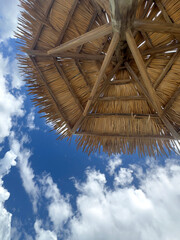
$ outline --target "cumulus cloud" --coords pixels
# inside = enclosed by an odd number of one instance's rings
[[[11,219],[12,215],[5,209],[4,204],[9,198],[10,194],[3,186],[3,177],[8,174],[11,168],[11,167],[16,165],[16,160],[15,162],[16,157],[15,153],[11,150],[5,154],[4,158],[0,159],[0,239],[7,240],[11,239],[10,238],[11,230]]]
[[[12,59],[14,60],[10,61],[9,65],[10,67],[9,74],[11,77],[11,84],[12,88],[19,89],[25,84],[18,68],[18,63],[17,59]]]
[[[42,222],[37,216],[34,226],[36,236],[36,240],[57,240],[58,238],[72,240],[90,240],[94,239],[103,240],[107,240],[111,239],[116,240],[123,239],[128,240],[132,240],[136,239],[141,240],[167,240],[171,239],[175,240],[179,240],[180,231],[179,227],[180,223],[180,197],[180,169],[179,160],[167,159],[164,167],[157,165],[155,160],[151,159],[153,163],[146,171],[140,170],[141,174],[137,174],[137,165],[130,165],[130,168],[121,168],[112,175],[115,187],[110,189],[108,186],[105,174],[95,170],[88,169],[86,173],[88,178],[83,182],[75,182],[75,186],[78,192],[76,199],[76,210],[73,211],[68,197],[64,197],[50,175],[46,175],[42,177],[34,178],[33,171],[31,168],[31,176],[33,176],[33,186],[37,185],[36,179],[39,183],[39,191],[41,200],[44,196],[47,200],[44,205],[48,212],[48,218],[44,218]],[[141,182],[137,188],[132,183],[134,175]],[[19,149],[17,142],[13,144],[17,146],[10,149]],[[146,164],[149,164],[150,159],[146,159]],[[7,199],[9,195],[8,195],[3,199]],[[30,165],[25,164],[30,168]]]
[[[38,130],[38,128],[36,126],[34,120],[35,122],[35,113],[33,108],[29,114],[28,113],[27,120],[27,126],[29,129],[30,130]]]
[[[42,225],[42,224],[40,220],[36,220],[35,225],[34,223],[34,227],[36,232],[36,240],[57,240],[57,237],[55,233],[49,230],[47,230],[43,229],[41,225]]]
[[[1,25],[0,32],[0,42],[4,41],[9,38],[13,38],[14,36],[14,31],[16,30],[17,24],[17,18],[19,13],[19,9],[18,5],[19,1],[17,0],[6,0],[6,4],[1,4],[0,11],[0,17],[1,15],[0,22],[0,27]]]
[[[179,227],[180,223],[180,197],[180,166],[168,163],[165,167],[157,167],[148,171],[146,176],[141,180],[141,184],[139,188],[133,186],[121,188],[116,188],[113,190],[107,189],[106,184],[105,175],[99,172],[91,171],[88,172],[87,181],[84,183],[77,186],[80,193],[77,198],[77,214],[71,219],[69,227],[71,233],[68,239],[71,240],[90,240],[95,239],[102,240],[107,240],[111,239],[116,240],[122,239],[131,240],[131,239],[148,240],[152,239],[157,240],[167,240],[171,239],[175,240],[179,240],[180,231]]]
[[[23,105],[23,100],[22,96],[16,96],[12,94],[8,88],[8,83],[6,78],[9,73],[8,68],[8,60],[7,58],[3,58],[2,54],[0,52],[0,117],[1,115],[0,122],[0,143],[2,143],[5,137],[9,136],[13,123],[12,121],[13,117],[22,117],[24,113],[23,109],[22,111]]]
[[[108,171],[110,175],[112,175],[116,172],[115,171],[122,163],[121,155],[117,154],[118,155],[112,155],[112,156],[108,162],[107,171]]]
[[[36,213],[37,209],[37,205],[39,190],[34,179],[34,173],[29,162],[29,159],[31,155],[31,153],[29,149],[24,148],[23,143],[24,145],[24,141],[28,141],[26,137],[21,140],[21,142],[14,138],[14,133],[12,133],[10,137],[10,144],[12,151],[16,154],[18,163],[17,165],[19,169],[23,185],[27,193],[32,200],[34,212],[35,211]]]
[[[41,181],[41,183],[43,187],[43,191],[46,198],[50,201],[48,205],[48,213],[51,220],[54,226],[54,230],[57,232],[61,231],[63,226],[71,216],[72,215],[72,211],[71,206],[69,203],[69,199],[68,197],[64,198],[61,194],[57,186],[53,181],[51,177],[52,176],[45,176]]]
[[[0,239],[7,240],[11,239],[10,238],[11,228],[11,219],[12,215],[5,209],[4,204],[5,201],[8,200],[8,199],[10,195],[8,191],[3,187],[3,182],[1,178],[0,180]]]
[[[114,186],[123,186],[123,187],[128,185],[132,183],[133,179],[132,173],[134,172],[130,169],[126,168],[121,168],[118,173],[118,174],[115,175],[114,182]]]

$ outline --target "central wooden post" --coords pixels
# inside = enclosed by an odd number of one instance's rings
[[[118,32],[120,37],[120,40],[118,46],[117,44],[116,52],[116,56],[118,60],[123,62],[126,55],[125,53],[127,45],[126,42],[126,34],[127,29],[132,28],[135,18],[138,4],[138,0],[109,0],[110,3],[111,19],[113,30],[114,32]]]
[[[126,30],[130,28],[131,29],[135,19],[137,7],[138,5],[138,0],[110,0],[110,4],[111,16],[112,24],[114,31],[119,32],[121,39],[121,40],[125,40],[125,34]]]

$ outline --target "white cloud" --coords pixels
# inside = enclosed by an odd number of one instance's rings
[[[9,194],[1,185],[2,183],[0,179],[0,239],[6,240],[10,240],[11,224],[11,215],[4,207],[4,201],[8,200],[9,196]]]
[[[72,215],[72,211],[71,206],[69,203],[69,199],[62,196],[56,184],[55,184],[50,176],[45,176],[41,181],[42,186],[43,184],[43,191],[45,195],[45,196],[50,202],[48,206],[48,213],[51,220],[54,226],[54,228],[56,232],[60,232],[61,231],[63,226],[71,216]]]
[[[0,159],[0,239],[7,240],[11,239],[10,238],[11,228],[11,219],[12,215],[5,209],[4,204],[9,198],[10,194],[3,186],[3,182],[2,178],[9,173],[11,167],[16,165],[15,158],[16,160],[16,155],[10,149],[5,155],[3,159]]]
[[[1,4],[0,11],[0,27],[1,25],[0,32],[0,42],[4,41],[9,38],[12,38],[14,35],[14,31],[16,30],[17,24],[17,19],[19,12],[18,3],[20,2],[17,0],[7,0],[3,3],[5,4]]]
[[[34,178],[35,177],[34,174],[33,170],[30,165],[29,160],[31,154],[30,150],[23,147],[24,141],[27,141],[26,137],[20,142],[14,138],[14,134],[12,133],[10,137],[10,144],[12,151],[16,154],[18,163],[18,166],[23,185],[25,189],[25,190],[31,199],[32,200],[33,208],[36,213],[37,209],[37,204],[39,192],[38,186],[36,184]]]
[[[122,159],[120,157],[122,156],[118,154],[116,155],[112,155],[112,156],[108,162],[107,171],[108,171],[110,175],[113,175],[114,174],[116,169],[122,164]]]
[[[35,225],[34,223],[34,227],[36,232],[36,240],[57,240],[57,237],[55,233],[51,231],[47,230],[44,230],[41,226],[42,224],[40,220],[36,220]]]
[[[12,88],[19,89],[26,83],[24,82],[20,73],[20,71],[18,67],[18,63],[17,59],[15,59],[8,65],[10,65],[10,69],[9,73],[11,77],[12,81],[11,79],[11,84]]]
[[[109,190],[106,186],[105,175],[98,172],[89,171],[86,182],[78,186],[80,193],[77,198],[77,212],[70,222],[70,231],[71,233],[68,239],[73,240],[89,240],[96,239],[101,240],[118,239],[132,240],[136,239],[141,240],[170,240],[168,239],[178,240],[180,235],[180,207],[180,166],[168,163],[165,168],[157,167],[150,170],[141,182],[141,186],[137,189],[134,187],[116,188],[113,190]]]
[[[22,96],[14,96],[10,91],[8,88],[8,83],[6,79],[7,75],[9,74],[8,65],[8,60],[7,58],[3,58],[2,54],[0,52],[0,117],[0,143],[3,142],[4,138],[8,136],[13,125],[12,121],[13,117],[22,117],[24,113],[22,109],[23,105],[23,100]]]
[[[117,188],[117,186],[122,186],[124,187],[132,183],[133,179],[132,173],[134,172],[130,169],[126,168],[121,168],[118,173],[119,174],[115,174],[114,180],[114,184]]]
[[[6,153],[3,159],[0,159],[0,176],[2,177],[8,174],[11,167],[11,166],[15,166],[16,165],[16,161],[15,161],[17,156],[16,155],[11,149],[10,151],[6,152]]]
[[[33,109],[32,109],[30,113],[28,114],[27,119],[27,126],[30,130],[34,130],[37,129],[35,130],[39,129],[36,127],[34,122],[35,118],[35,113]]]

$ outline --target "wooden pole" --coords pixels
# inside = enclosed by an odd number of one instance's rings
[[[138,68],[142,78],[143,82],[144,85],[148,94],[147,98],[153,105],[154,108],[164,124],[173,136],[175,139],[179,139],[180,137],[176,130],[175,131],[174,127],[164,115],[163,117],[163,112],[162,107],[161,105],[154,89],[152,86],[151,82],[147,73],[145,65],[139,50],[136,45],[136,43],[132,33],[129,29],[126,33],[126,37],[128,44],[133,56]]]
[[[120,36],[121,40],[125,40],[125,33],[128,28],[131,28],[135,19],[136,11],[138,4],[138,0],[110,0],[111,15],[112,27],[113,25],[113,30],[119,33],[121,37]]]
[[[78,37],[60,45],[60,46],[54,48],[48,51],[48,54],[52,54],[65,52],[66,51],[84,44],[90,41],[92,41],[102,37],[111,33],[112,33],[112,27],[110,23],[103,25],[84,34]]]

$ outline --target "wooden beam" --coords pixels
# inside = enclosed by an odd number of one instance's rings
[[[171,108],[173,104],[180,95],[180,86],[175,92],[169,101],[166,105],[164,109],[163,114],[164,114]]]
[[[144,20],[135,20],[133,25],[136,30],[140,31],[142,30],[146,32],[152,32],[167,33],[176,34],[180,34],[180,24],[170,23],[163,23],[154,21]]]
[[[105,137],[112,138],[116,137],[114,138],[131,139],[141,139],[143,140],[144,139],[157,141],[155,140],[174,140],[172,136],[168,135],[169,136],[165,135],[142,135],[136,134],[132,135],[128,134],[130,135],[117,133],[103,133],[89,132],[83,131],[81,132],[76,132],[75,135],[80,136],[98,137]]]
[[[145,87],[146,91],[145,92],[147,99],[153,106],[159,116],[166,127],[168,129],[175,139],[179,139],[179,135],[174,128],[174,127],[164,115],[163,117],[163,112],[162,107],[157,96],[155,91],[152,86],[151,82],[147,73],[145,65],[141,55],[138,48],[137,48],[135,40],[131,31],[129,29],[126,33],[126,37],[128,44],[133,56],[140,73],[142,77],[143,83]],[[147,95],[148,92],[148,97]]]
[[[91,90],[91,86],[88,80],[87,79],[86,75],[80,64],[79,59],[77,60],[75,60],[76,65],[85,82],[87,86],[89,89],[90,92]]]
[[[154,0],[155,2],[155,3],[161,12],[164,18],[167,23],[173,23],[172,19],[170,18],[163,4],[160,0]],[[180,40],[180,35],[175,35],[176,38],[179,42]]]
[[[119,80],[116,80],[110,81],[110,85],[124,85],[128,84],[133,83],[131,79],[123,79]]]
[[[114,32],[118,32],[120,35],[121,42],[123,40],[125,40],[125,33],[128,28],[131,28],[135,19],[136,11],[138,4],[138,0],[115,0],[110,0],[111,18],[111,20]]]
[[[90,41],[91,41],[95,40],[104,36],[112,33],[112,27],[110,23],[103,25],[97,28],[82,35],[63,44],[48,51],[48,54],[55,54],[64,52],[73,48],[77,47]]]
[[[54,57],[65,58],[69,58],[83,60],[88,60],[103,61],[105,57],[105,55],[98,55],[79,53],[66,52],[53,54],[48,55],[47,52],[46,52],[39,50],[26,50],[26,52],[29,56],[38,57],[51,57],[49,58]],[[116,59],[114,58],[113,58],[114,60]]]
[[[153,85],[154,89],[158,89],[157,88],[161,83],[162,81],[165,77],[169,71],[179,55],[179,51],[178,51],[174,54],[173,55],[170,60],[166,66],[163,70],[159,77],[158,78]]]
[[[94,85],[88,101],[85,108],[83,115],[86,116],[88,112],[94,97],[97,91],[99,85],[103,78],[107,68],[111,60],[115,50],[119,41],[119,34],[115,32],[112,39],[106,56],[101,67],[98,77]]]
[[[93,14],[89,24],[88,25],[88,26],[86,30],[86,32],[89,32],[91,30],[94,23],[96,19],[98,14],[96,10]],[[83,47],[83,43],[81,46],[79,46],[76,52],[79,53],[80,53]]]
[[[162,110],[157,96],[155,91],[152,86],[151,82],[147,73],[145,65],[141,55],[138,48],[137,47],[135,40],[131,31],[129,29],[126,33],[126,37],[128,44],[133,56],[140,73],[142,77],[143,83],[148,93],[149,97],[153,102],[153,106],[154,104],[156,110],[160,113],[162,113]]]
[[[108,96],[110,97],[101,97],[97,100],[104,101],[134,101],[139,100],[143,101],[141,100],[146,100],[146,98],[142,96],[124,96],[116,97],[112,96],[114,97]]]
[[[97,1],[97,3],[100,7],[106,11],[109,16],[111,15],[110,9],[109,0],[95,0],[96,3]]]
[[[172,23],[172,21],[166,11],[161,1],[159,0],[154,0],[155,3],[161,12],[163,16],[166,21],[166,22],[171,23]]]
[[[39,27],[38,31],[32,44],[30,48],[33,49],[35,48],[38,40],[42,32],[44,25],[44,23],[41,23]],[[45,10],[44,16],[44,20],[45,20],[47,19],[53,5],[55,0],[49,0],[49,4],[46,11]]]
[[[82,115],[73,127],[72,130],[72,132],[75,132],[80,125],[85,119],[86,115],[87,116],[89,109],[91,105],[94,100],[98,87],[100,83],[105,75],[105,73],[106,69],[109,64],[111,60],[115,50],[119,41],[119,35],[118,33],[114,33],[106,56],[101,67],[98,77],[94,85],[90,95],[89,100],[88,100],[84,111]]]
[[[130,66],[128,62],[125,62],[125,65],[127,70],[130,74],[132,77],[132,78],[135,82],[136,84],[137,82],[137,86],[140,90],[140,92],[142,92],[148,101],[149,102],[150,102],[152,106],[151,99],[150,100],[149,95],[146,89],[142,83],[139,79],[139,77],[138,77]]]
[[[69,12],[65,23],[62,29],[58,39],[56,43],[56,46],[60,45],[64,37],[66,31],[69,25],[73,15],[77,6],[79,2],[79,0],[74,0],[73,4]]]
[[[30,58],[34,66],[40,77],[40,78],[48,91],[56,106],[59,112],[66,124],[69,130],[71,131],[71,125],[64,113],[63,108],[59,102],[57,102],[57,100],[47,82],[39,67],[36,62],[34,58],[30,56]]]
[[[91,86],[84,71],[83,70],[79,61],[79,59],[75,59],[75,63],[84,80],[89,89],[90,92],[91,90]],[[89,24],[88,25],[87,30],[86,28],[86,32],[90,31],[94,23],[96,18],[97,18],[98,13],[99,12],[95,11],[92,16]],[[81,50],[82,52],[83,45],[79,46],[76,52],[78,54],[80,54]]]
[[[87,115],[87,118],[106,118],[110,117],[110,118],[114,117],[121,118],[139,119],[154,119],[158,120],[159,118],[159,116],[155,114],[137,114],[133,113],[135,114],[119,113],[92,113]]]
[[[151,40],[148,35],[145,31],[141,31],[141,33],[146,43],[146,44],[149,48],[153,48],[153,45]]]
[[[74,99],[75,102],[79,108],[83,113],[84,109],[81,104],[78,97],[76,95],[71,85],[64,72],[58,61],[54,58],[53,57],[54,64],[57,70],[61,77],[64,81],[67,86],[68,89]]]
[[[147,50],[141,52],[143,56],[144,55],[152,55],[160,53],[174,50],[179,49],[180,49],[180,43],[176,43],[174,44],[164,45],[159,47],[155,47],[151,49],[147,49]]]

